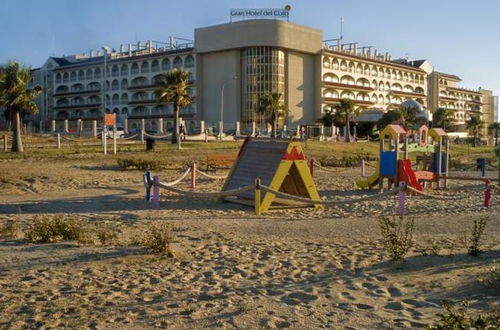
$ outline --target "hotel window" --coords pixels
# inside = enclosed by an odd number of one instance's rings
[[[286,99],[285,92],[285,54],[283,50],[271,47],[251,47],[243,50],[242,55],[242,87],[243,97],[241,117],[242,121],[248,123],[252,121],[257,121],[261,127],[265,127],[265,120],[257,112],[261,97],[270,92],[283,94],[283,100]]]
[[[190,68],[194,67],[195,63],[193,56],[189,55],[188,55],[185,60],[185,65],[184,63],[185,68]]]
[[[120,71],[120,73],[122,76],[127,75],[128,75],[128,65],[126,64],[122,64]]]
[[[177,55],[174,59],[173,63],[173,67],[176,68],[181,68],[183,66],[183,62],[181,58],[178,56]]]

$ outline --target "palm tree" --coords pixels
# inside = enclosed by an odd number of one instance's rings
[[[277,133],[278,120],[284,118],[288,110],[285,105],[282,99],[283,93],[271,92],[264,95],[260,98],[260,103],[257,112],[263,114],[267,122],[273,126],[272,133],[272,137],[276,139]]]
[[[491,135],[493,132],[493,134],[495,138],[495,146],[498,146],[498,141],[500,130],[500,123],[498,122],[497,122],[490,124],[488,127],[488,129]]]
[[[21,120],[20,118],[22,113],[35,113],[39,110],[34,100],[38,96],[42,89],[38,86],[32,88],[28,88],[31,78],[31,72],[29,67],[21,66],[17,61],[13,61],[4,66],[0,67],[0,106],[4,108],[4,111],[10,115],[14,122],[13,129],[12,152],[24,152],[21,136]]]
[[[466,122],[466,127],[473,132],[473,147],[476,147],[479,130],[483,127],[484,123],[479,117],[480,116],[471,116],[471,118],[467,121]]]
[[[442,128],[445,130],[452,127],[455,122],[453,111],[449,109],[441,108],[439,108],[434,112],[433,117],[433,126],[435,127]]]
[[[340,100],[340,103],[335,106],[335,112],[338,117],[343,118],[343,121],[345,121],[346,129],[346,142],[351,142],[350,137],[350,119],[351,121],[353,115],[357,115],[359,111],[354,109],[354,102],[350,99],[344,98]]]
[[[174,112],[174,128],[171,141],[173,144],[178,143],[179,127],[179,114],[180,108],[186,107],[193,102],[193,98],[188,94],[189,86],[189,73],[185,71],[177,69],[161,74],[157,81],[157,89],[155,90],[155,94],[158,99],[159,104],[163,104],[172,103]]]

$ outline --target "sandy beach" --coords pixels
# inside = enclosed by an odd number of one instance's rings
[[[18,237],[0,238],[0,328],[65,328],[121,329],[156,328],[187,329],[221,328],[226,329],[284,328],[297,329],[319,329],[420,328],[433,323],[442,309],[442,300],[469,301],[471,312],[486,312],[499,303],[500,294],[482,285],[478,279],[500,259],[500,199],[495,194],[493,207],[488,209],[482,206],[484,188],[469,182],[452,182],[449,190],[433,193],[454,197],[445,201],[411,196],[407,209],[415,218],[414,245],[404,262],[392,262],[384,247],[377,220],[379,216],[394,214],[397,197],[342,206],[271,211],[261,216],[255,216],[251,208],[229,203],[217,203],[209,199],[192,199],[162,191],[160,209],[154,209],[145,201],[141,171],[121,171],[112,159],[76,155],[63,160],[9,160],[0,162],[0,225],[15,221]],[[62,242],[47,244],[32,244],[23,239],[23,228],[40,215],[67,215],[95,225],[102,223],[116,227],[117,239],[113,244]],[[330,172],[316,170],[315,179],[321,196],[329,199],[356,198],[376,193],[354,189],[354,182],[359,176],[359,168],[339,168]],[[132,243],[155,221],[171,222],[175,236],[172,248],[174,259],[156,255]],[[473,220],[489,216],[481,248],[485,251],[478,257],[469,256],[464,238],[470,234]],[[198,178],[199,191],[218,191],[223,181]],[[181,170],[158,170],[161,180],[170,181],[180,176]],[[177,186],[187,190],[188,180]]]

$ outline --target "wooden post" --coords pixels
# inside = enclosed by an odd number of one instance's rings
[[[92,134],[95,139],[97,136],[97,120],[93,120],[92,123]]]
[[[313,178],[314,174],[314,159],[311,158],[309,161],[309,167],[310,173]]]
[[[204,132],[205,136],[205,142],[208,143],[208,130],[207,128]]]
[[[113,128],[113,154],[116,155],[117,153],[117,139],[116,134],[117,136],[116,127],[115,125]]]
[[[252,121],[252,130],[251,135],[253,138],[256,134],[256,125],[255,121]]]
[[[365,160],[362,159],[361,162],[361,177],[365,177]]]
[[[61,149],[61,138],[60,133],[57,133],[57,149]]]
[[[103,150],[103,154],[106,155],[107,153],[107,146],[106,133],[106,129],[104,128],[102,132],[102,140]]]
[[[144,131],[145,131],[145,120],[143,117],[141,120],[141,130]]]
[[[255,215],[261,215],[261,191],[260,187],[261,183],[260,179],[256,179],[255,182],[254,199],[254,203]]]
[[[66,135],[69,131],[69,124],[68,119],[65,119],[64,122],[64,133],[66,133]]]
[[[124,124],[124,132],[125,134],[129,134],[128,127],[128,120],[126,117],[123,122]]]
[[[158,175],[154,175],[156,176],[153,176],[153,197],[151,203],[153,208],[159,208],[160,194],[159,187],[158,185],[160,181]]]
[[[320,141],[324,141],[325,140],[324,133],[324,125],[321,125],[320,128]]]
[[[491,185],[491,180],[485,180],[485,184],[484,199],[484,206],[488,208],[492,206],[492,201],[491,188],[490,183]]]
[[[4,135],[3,137],[4,151],[7,152],[8,150],[8,146],[7,135]]]
[[[237,136],[241,135],[240,130],[240,122],[238,121],[236,121],[236,125],[235,136]]]
[[[52,132],[55,132],[56,130],[56,120],[52,120],[51,123],[52,127],[51,128]]]
[[[158,121],[158,130],[160,134],[163,134],[164,133],[163,124],[163,118],[159,118]]]
[[[395,170],[395,175],[393,181],[393,186],[395,187],[397,186],[398,168],[397,163],[398,165],[399,155],[399,138],[400,138],[398,133],[395,143],[396,163]]]
[[[193,190],[196,186],[196,162],[193,162],[191,165],[191,187]]]
[[[141,144],[144,144],[145,143],[145,139],[144,137],[145,133],[144,129],[141,129]]]
[[[80,138],[81,136],[81,134],[83,130],[82,119],[77,119],[77,133]]]
[[[200,134],[206,133],[205,132],[205,121],[201,120],[203,121],[200,121]]]

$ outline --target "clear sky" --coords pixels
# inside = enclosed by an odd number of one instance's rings
[[[323,30],[325,39],[339,37],[339,17],[344,16],[344,39],[347,43],[356,41],[363,45],[373,46],[383,52],[388,51],[394,58],[407,56],[413,59],[428,59],[436,70],[458,75],[463,79],[462,86],[467,87],[493,89],[495,94],[500,94],[500,0],[421,0],[415,1],[393,0],[266,0],[189,0],[181,1],[159,0],[0,0],[0,64],[14,58],[33,67],[41,66],[48,56],[87,52],[91,49],[98,49],[104,44],[116,48],[122,43],[152,40],[167,40],[170,35],[193,39],[193,28],[229,22],[229,8],[283,7],[287,4],[291,5],[291,21]]]

